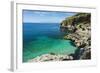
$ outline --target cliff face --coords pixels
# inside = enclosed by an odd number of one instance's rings
[[[68,31],[76,32],[74,31],[78,28],[82,28],[84,31],[84,27],[87,26],[91,26],[85,23],[90,23],[91,14],[87,13],[79,13],[75,15],[68,18],[67,18],[61,22],[61,28],[65,28],[65,30],[70,30]]]
[[[63,28],[63,32],[69,31],[70,33],[69,34],[64,36],[64,39],[69,39],[73,41],[78,48],[73,56],[75,60],[76,59],[90,59],[91,57],[91,46],[90,48],[91,44],[91,14],[87,13],[79,13],[66,19],[62,21],[61,26],[61,31]]]

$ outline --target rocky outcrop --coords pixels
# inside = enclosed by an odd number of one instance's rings
[[[61,30],[65,29],[64,30],[63,32],[69,31],[70,33],[64,36],[64,39],[69,39],[73,41],[75,43],[76,47],[77,47],[79,48],[75,51],[74,58],[75,59],[90,59],[91,57],[91,24],[90,20],[91,18],[91,14],[87,13],[79,13],[75,15],[64,20],[61,24]]]
[[[31,60],[28,61],[31,62],[39,62],[52,61],[62,61],[69,60],[73,60],[73,57],[68,55],[64,55],[52,54],[46,54],[39,56]]]
[[[87,13],[79,13],[75,15],[68,18],[67,18],[61,22],[61,28],[63,28],[64,29],[65,27],[65,30],[73,32],[74,32],[78,29],[76,28],[78,24],[80,28],[81,26],[80,22],[81,23],[86,24],[86,23],[90,23],[90,20],[91,14]],[[82,25],[82,27],[83,27],[83,26]],[[84,29],[83,28],[83,30],[84,30]]]

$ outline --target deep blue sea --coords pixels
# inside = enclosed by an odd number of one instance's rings
[[[76,48],[73,44],[72,46],[72,41],[63,39],[63,37],[65,34],[65,32],[61,32],[60,29],[60,24],[58,23],[23,23],[23,62],[25,62],[38,56],[49,53],[63,54],[67,54],[74,53],[74,52]]]
[[[61,37],[61,36],[63,32],[61,34],[60,29],[60,25],[57,23],[24,23],[23,26],[23,35],[24,41],[28,42],[34,40],[38,37],[43,36],[53,37],[57,38]]]

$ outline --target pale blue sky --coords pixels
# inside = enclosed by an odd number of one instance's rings
[[[77,13],[67,12],[55,12],[45,11],[41,11],[27,10],[23,10],[23,22],[26,23],[59,23],[63,20],[68,17],[76,14]]]

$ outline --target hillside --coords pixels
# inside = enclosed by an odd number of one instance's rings
[[[67,18],[61,22],[61,26],[60,26],[62,31],[64,32],[68,31],[66,32],[71,32],[69,34],[64,36],[64,39],[69,39],[73,41],[78,48],[75,53],[76,54],[73,54],[74,59],[90,59],[91,57],[91,14],[89,13],[79,13],[75,15],[68,18]]]

